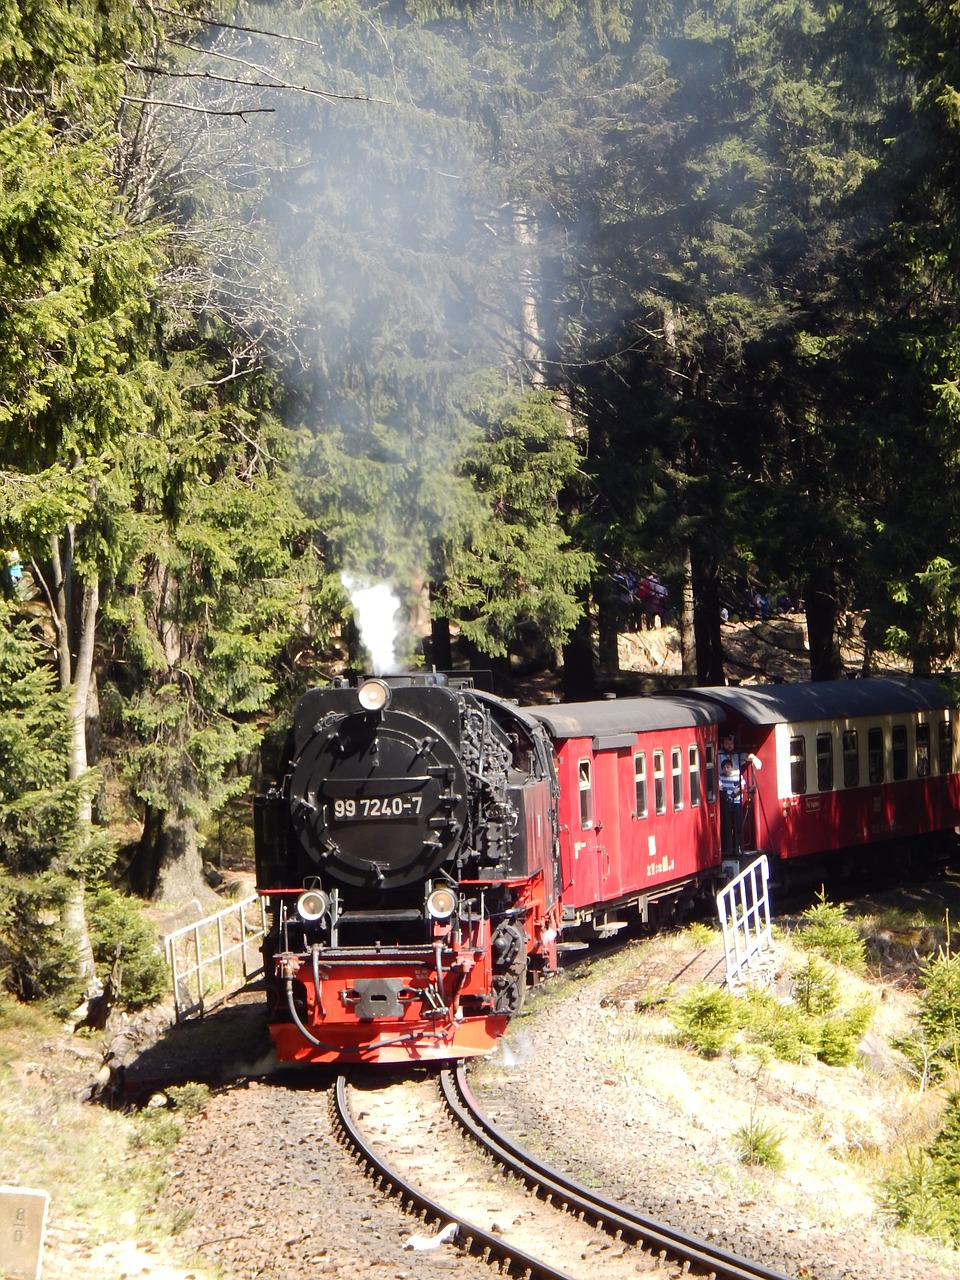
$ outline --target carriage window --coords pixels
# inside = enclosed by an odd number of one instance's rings
[[[790,738],[790,766],[791,788],[792,793],[798,795],[806,793],[807,787],[805,739],[802,735]]]
[[[692,808],[699,807],[701,803],[699,750],[697,744],[691,744],[688,749],[688,759],[690,802]]]
[[[832,733],[818,733],[816,739],[817,765],[817,789],[821,792],[832,791],[834,787],[833,742]]]
[[[883,741],[883,731],[878,726],[868,729],[868,779],[870,784],[881,784],[884,780]]]
[[[952,724],[950,720],[939,722],[939,772],[943,775],[953,773],[953,745]]]
[[[854,730],[844,730],[842,739],[843,749],[843,777],[844,787],[855,787],[860,785],[860,769],[858,731]]]
[[[635,789],[636,817],[641,818],[647,817],[647,786],[645,753],[639,753],[634,757],[635,777]]]
[[[592,826],[592,796],[591,773],[591,763],[589,759],[581,759],[578,766],[579,776],[580,820],[582,829],[586,829]]]
[[[906,778],[908,773],[907,752],[907,734],[906,725],[893,725],[892,732],[892,758],[893,778],[898,781]]]
[[[671,751],[672,800],[674,811],[682,810],[683,806],[683,784],[682,755],[681,748],[675,746]]]
[[[664,814],[666,810],[665,783],[664,754],[662,750],[655,750],[653,754],[654,785],[655,797],[655,809],[657,814]]]
[[[716,802],[717,798],[716,773],[716,746],[713,742],[705,744],[705,786],[707,802],[711,804]]]
[[[917,777],[929,777],[931,768],[930,757],[930,724],[925,722],[919,722],[916,727],[916,767]]]

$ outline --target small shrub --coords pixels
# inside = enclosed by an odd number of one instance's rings
[[[702,921],[695,921],[689,925],[687,931],[694,942],[703,947],[711,946],[716,943],[720,935],[717,928]]]
[[[796,944],[805,951],[813,952],[856,973],[863,973],[866,968],[866,946],[857,926],[844,917],[843,908],[829,903],[821,889],[816,902],[802,914],[799,928],[794,936]]]
[[[783,1133],[751,1116],[750,1122],[736,1130],[733,1136],[738,1159],[744,1164],[769,1167],[772,1171],[780,1171],[785,1163],[782,1150]]]
[[[795,1005],[782,1008],[781,1014],[774,1027],[770,1043],[776,1057],[781,1060],[800,1064],[816,1057],[820,1044],[820,1032],[817,1020],[806,1016]]]
[[[951,954],[941,951],[934,957],[929,957],[922,962],[919,978],[922,987],[917,1016],[921,1034],[920,1041],[924,1048],[929,1074],[935,1079],[941,1079],[950,1066],[960,1075],[960,954]]]
[[[960,1099],[955,1094],[950,1100],[944,1122],[939,1133],[927,1150],[911,1156],[906,1173],[889,1181],[886,1187],[887,1204],[896,1213],[901,1224],[956,1248],[960,1245]]]
[[[846,1066],[856,1062],[860,1042],[873,1016],[873,1005],[868,1001],[862,1001],[852,1009],[845,1011],[842,1016],[828,1019],[821,1024],[820,1041],[817,1051],[817,1058],[829,1066]]]
[[[172,1151],[183,1135],[184,1127],[182,1119],[172,1110],[162,1106],[156,1107],[150,1106],[137,1115],[131,1135],[131,1144],[135,1149],[162,1152]]]
[[[828,1014],[834,1010],[839,1002],[837,977],[820,956],[816,954],[809,954],[794,979],[794,994],[799,1007],[806,1015],[821,1016]]]
[[[191,1081],[181,1086],[171,1086],[166,1091],[175,1109],[187,1116],[194,1116],[205,1112],[209,1105],[211,1095],[209,1086],[205,1084]]]
[[[75,1007],[82,997],[83,985],[77,976],[77,959],[75,950],[64,936],[59,914],[67,889],[67,883],[61,878],[40,875],[32,877],[23,876],[0,880],[0,979],[4,988],[22,1002],[42,1001],[51,1011],[62,1015]]]
[[[118,986],[117,997],[122,1006],[132,1009],[140,1008],[160,998],[168,988],[169,978],[166,964],[160,949],[156,932],[145,919],[136,901],[126,897],[107,887],[101,887],[95,892],[89,910],[89,924],[95,959],[103,971],[113,975]]]
[[[728,992],[718,987],[698,984],[671,1006],[671,1016],[682,1042],[693,1045],[703,1057],[716,1057],[730,1041],[740,1026],[741,1013],[738,1000]]]

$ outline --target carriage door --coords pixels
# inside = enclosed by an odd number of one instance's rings
[[[577,778],[577,809],[574,815],[576,826],[571,833],[573,858],[574,905],[579,907],[600,901],[600,873],[598,855],[596,762],[593,755],[584,751],[579,754],[576,762]]]
[[[624,833],[630,831],[629,823],[622,821],[625,804],[628,814],[633,785],[632,748],[635,742],[634,734],[612,736],[608,739],[601,739],[595,761],[598,785],[598,862],[601,901],[611,901],[622,893],[626,852],[623,847]]]

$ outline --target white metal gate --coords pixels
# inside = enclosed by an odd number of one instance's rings
[[[729,988],[742,979],[744,971],[759,961],[765,949],[773,950],[769,900],[769,867],[766,855],[761,855],[717,894],[718,913],[723,935],[726,966],[726,982]]]
[[[194,1014],[202,1016],[263,971],[260,943],[265,932],[265,904],[258,894],[253,894],[210,916],[183,927],[163,937],[165,955],[171,972],[177,1022]]]

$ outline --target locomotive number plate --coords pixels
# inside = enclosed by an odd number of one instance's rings
[[[421,813],[422,794],[402,794],[387,796],[367,796],[352,798],[338,798],[332,801],[330,808],[330,816],[334,822],[347,822],[371,820],[386,820],[416,817]]]

